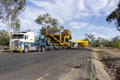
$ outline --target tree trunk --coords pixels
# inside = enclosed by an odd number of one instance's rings
[[[13,46],[12,45],[11,39],[10,28],[9,20],[6,18],[5,17],[5,21],[7,29],[9,40],[9,47]]]
[[[8,33],[9,39],[9,47],[11,47],[12,43],[11,44],[11,39],[10,28],[9,24],[8,23],[6,24]]]

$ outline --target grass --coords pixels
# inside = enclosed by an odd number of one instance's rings
[[[91,72],[90,76],[90,80],[96,80],[92,72]]]

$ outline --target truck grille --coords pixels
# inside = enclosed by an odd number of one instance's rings
[[[14,47],[17,48],[19,47],[19,40],[15,40],[14,43]]]

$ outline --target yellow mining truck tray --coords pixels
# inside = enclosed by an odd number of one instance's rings
[[[81,47],[88,47],[88,41],[84,40],[71,40],[71,42],[73,42],[77,44]]]

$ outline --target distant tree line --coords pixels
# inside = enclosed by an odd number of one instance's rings
[[[114,37],[110,40],[100,37],[96,38],[93,34],[85,34],[86,38],[85,36],[85,41],[86,39],[89,43],[89,46],[92,47],[103,47],[116,48],[120,48],[120,36],[118,36]],[[6,30],[0,30],[0,45],[9,45],[9,39],[8,34]],[[35,39],[37,40],[37,36]]]
[[[118,36],[114,37],[110,40],[100,37],[96,38],[93,34],[85,34],[86,36],[85,41],[86,39],[89,43],[89,46],[94,47],[105,47],[116,48],[120,48],[120,36]]]

